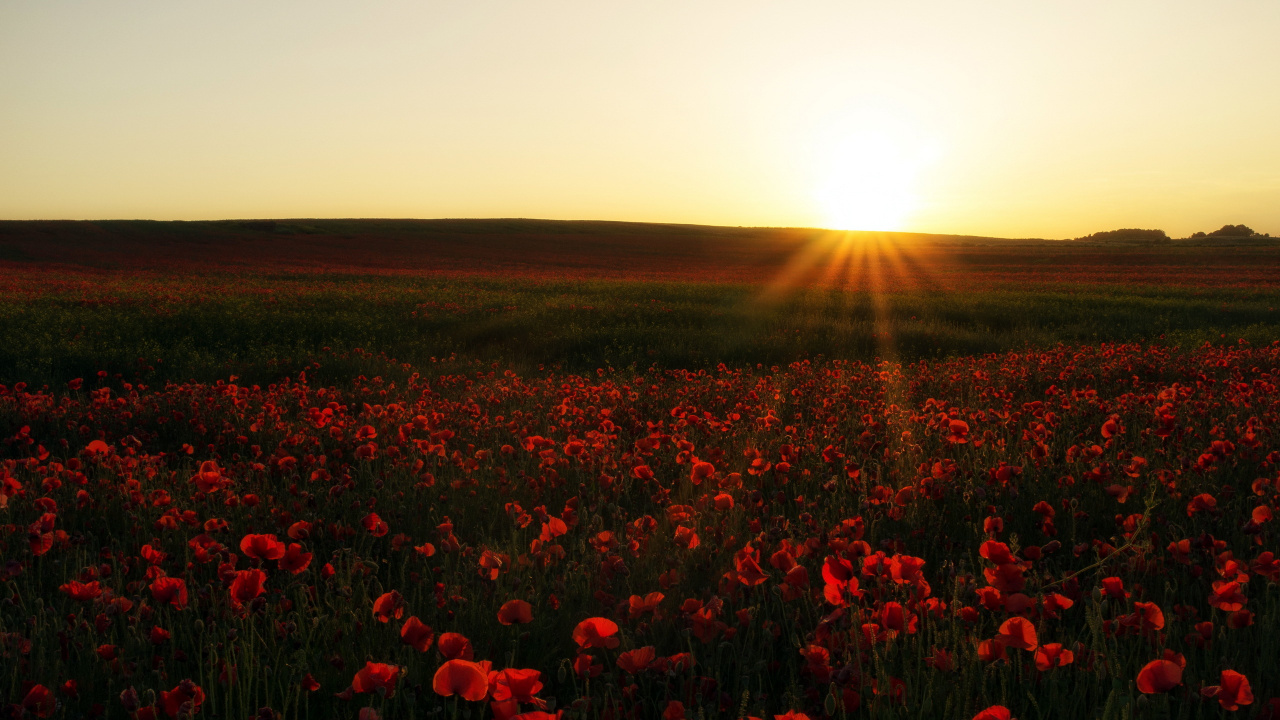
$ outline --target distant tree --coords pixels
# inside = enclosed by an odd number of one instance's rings
[[[1227,224],[1218,230],[1207,233],[1207,237],[1253,237],[1256,233],[1252,229],[1242,224],[1238,225],[1233,225]]]
[[[1120,241],[1154,243],[1171,242],[1165,231],[1157,229],[1142,229],[1128,228],[1109,231],[1098,232],[1076,239],[1084,241]]]
[[[1198,231],[1194,233],[1189,237],[1196,239],[1208,237],[1206,233],[1202,231]]]

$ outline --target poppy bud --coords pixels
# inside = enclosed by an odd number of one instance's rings
[[[120,700],[126,711],[130,713],[136,712],[140,706],[140,701],[136,689],[132,686],[121,693]]]

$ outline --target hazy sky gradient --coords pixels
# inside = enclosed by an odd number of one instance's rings
[[[1063,238],[1116,227],[1157,227],[1177,237],[1235,222],[1280,235],[1280,3],[1273,0],[822,2],[555,2],[126,1],[6,0],[0,7],[0,218],[523,217],[795,226],[882,224],[907,230]]]

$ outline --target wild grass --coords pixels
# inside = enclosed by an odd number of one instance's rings
[[[0,382],[56,383],[102,371],[128,378],[208,380],[233,375],[261,382],[307,365],[322,348],[339,351],[363,348],[416,365],[456,355],[524,370],[551,366],[573,371],[601,368],[711,368],[717,365],[784,364],[803,357],[868,360],[879,357],[908,361],[1050,347],[1059,343],[1144,342],[1188,347],[1243,338],[1258,345],[1280,336],[1280,290],[1086,285],[965,292],[804,289],[772,298],[759,286],[716,283],[592,280],[557,281],[520,279],[309,275],[214,275],[193,278],[105,276],[91,283],[0,297]]]

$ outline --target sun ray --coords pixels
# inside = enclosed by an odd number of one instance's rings
[[[814,236],[796,253],[787,262],[768,284],[758,298],[762,301],[775,301],[803,285],[806,276],[822,269],[824,265],[829,265],[829,259],[846,241],[847,233],[827,231]]]

